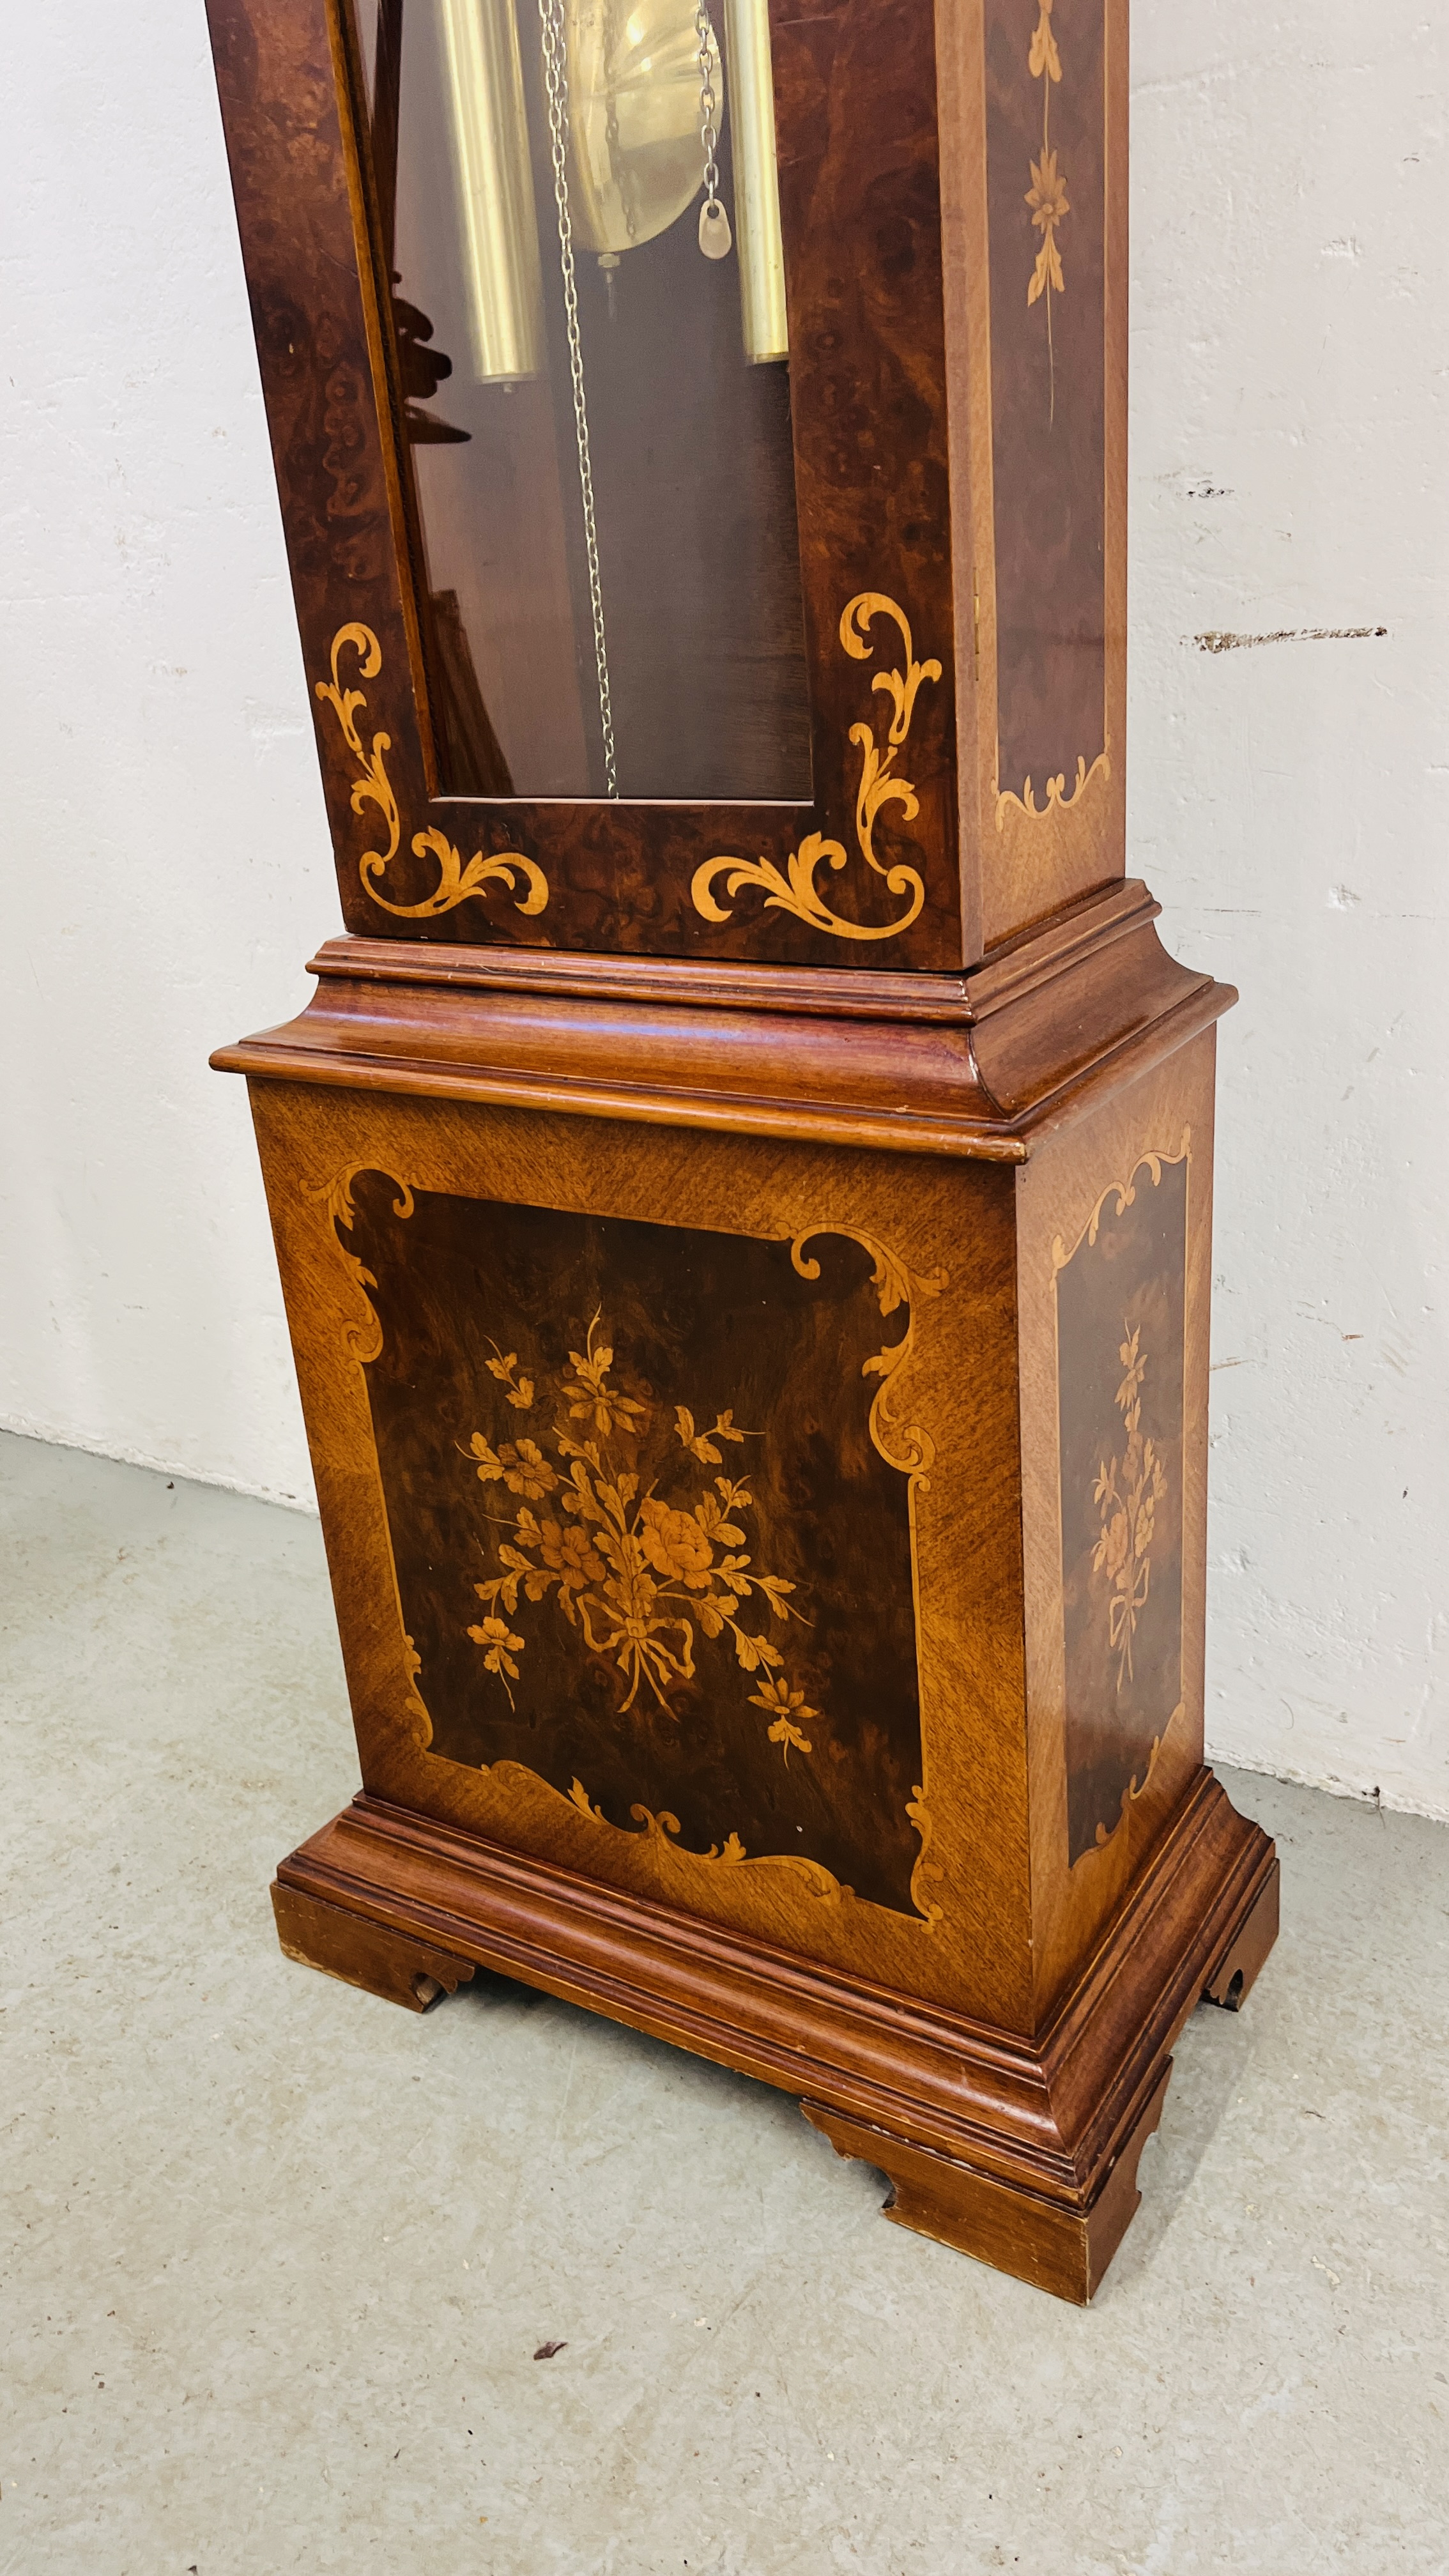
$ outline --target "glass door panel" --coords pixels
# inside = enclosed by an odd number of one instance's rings
[[[444,794],[683,801],[809,801],[811,778],[767,0],[649,0],[362,0],[358,11],[381,242],[425,569],[424,637]]]

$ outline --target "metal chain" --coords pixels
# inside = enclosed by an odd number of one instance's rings
[[[567,176],[567,152],[569,101],[566,39],[562,0],[539,0],[542,52],[565,315],[607,795],[618,799],[617,769],[590,448]]]
[[[713,85],[714,33],[708,9],[703,0],[699,0],[696,16],[700,78],[700,139],[704,157],[705,216],[711,219],[724,212],[719,195],[720,174],[716,157],[719,135],[716,117],[718,103]]]

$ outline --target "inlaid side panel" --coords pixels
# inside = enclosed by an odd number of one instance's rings
[[[1202,1766],[1208,1368],[1214,1037],[1206,1031],[1094,1113],[1066,1125],[1034,1154],[1017,1184],[1027,1657],[1039,2012],[1048,2013],[1113,1920]]]
[[[870,1900],[907,1912],[922,1839],[910,1813],[922,1774],[910,1520],[910,1456],[889,1458],[872,1432],[876,1393],[911,1331],[908,1297],[883,1322],[876,1253],[840,1233],[793,1244],[432,1193],[411,1193],[377,1172],[355,1175],[337,1224],[370,1278],[381,1343],[366,1365],[369,1400],[404,1620],[421,1660],[415,1685],[431,1720],[433,1753],[460,1764],[523,1763],[575,1803],[626,1830],[655,1820],[687,1850],[727,1849],[813,1860]]]
[[[991,241],[992,437],[996,557],[998,795],[1033,816],[1085,793],[1107,756],[1105,692],[1105,158],[1102,0],[989,0],[986,49],[988,194]]]
[[[1173,1160],[1150,1154],[1097,1207],[1086,1233],[1058,1270],[1056,1285],[1069,1858],[1073,1861],[1110,1837],[1130,1796],[1139,1792],[1181,1699],[1184,1296],[1190,1158],[1185,1147]]]
[[[1125,870],[1127,227],[1127,0],[936,0],[942,20],[982,47],[976,63],[953,68],[943,88],[953,218],[964,244],[952,341],[969,351],[969,403],[959,407],[953,497],[969,488],[970,554],[958,547],[958,591],[970,579],[974,617],[975,869],[964,897],[968,944],[987,950]]]

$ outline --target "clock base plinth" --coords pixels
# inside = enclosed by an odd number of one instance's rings
[[[941,2005],[857,1980],[823,1964],[365,1793],[281,1864],[272,1894],[287,1955],[418,2011],[484,1966],[788,2091],[840,2153],[876,2165],[894,2185],[889,2218],[1075,2303],[1091,2299],[1138,2205],[1137,2160],[1161,2113],[1175,2041],[1199,1998],[1245,1991],[1276,1933],[1278,1861],[1268,1836],[1234,1810],[1216,1779],[1202,1769],[1094,1958],[1034,2040]]]

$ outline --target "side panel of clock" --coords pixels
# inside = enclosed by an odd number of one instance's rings
[[[1208,1373],[1215,1034],[1209,1030],[1037,1149],[1017,1184],[1028,1666],[1040,1995],[1044,2010],[1110,1921],[1202,1764]]]
[[[1125,863],[1127,225],[1127,0],[937,0],[946,223],[951,250],[945,271],[952,398],[953,531],[957,601],[971,601],[973,656],[961,669],[963,902],[969,955],[979,955],[1071,900],[1122,875]]]

